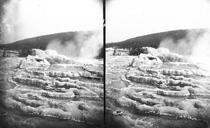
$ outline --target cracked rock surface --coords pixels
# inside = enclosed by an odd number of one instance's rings
[[[107,91],[106,95],[107,111],[108,116],[107,121],[110,127],[137,128],[184,128],[205,128],[210,127],[210,74],[196,65],[187,61],[187,59],[175,53],[171,53],[165,49],[156,49],[148,47],[145,47],[139,56],[113,56],[111,55],[107,56],[106,75],[106,85]]]

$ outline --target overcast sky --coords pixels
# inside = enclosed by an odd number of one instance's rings
[[[107,42],[112,42],[119,41],[134,37],[151,33],[159,32],[177,29],[194,28],[199,28],[210,27],[210,5],[209,1],[205,0],[110,0],[107,6],[106,24],[107,34]]]
[[[207,0],[107,0],[106,16],[107,42],[112,42],[119,41],[134,37],[152,33],[177,29],[198,28],[210,27],[210,2]],[[12,2],[6,6],[4,24],[5,35],[9,41],[9,42],[30,37],[66,31],[84,30],[88,30],[101,28],[102,24],[102,6],[98,3],[102,0],[11,0]],[[0,4],[7,0],[1,0]]]
[[[31,37],[49,34],[63,32],[72,31],[76,31],[97,30],[102,29],[103,21],[102,17],[103,15],[101,3],[101,0],[12,0],[4,5],[4,14],[1,22],[2,24],[3,38],[5,43],[13,42],[19,40]]]

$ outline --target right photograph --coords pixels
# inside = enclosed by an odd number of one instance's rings
[[[172,1],[166,0],[106,0],[106,80],[106,120],[107,128],[210,128],[210,49],[210,0],[174,0]]]

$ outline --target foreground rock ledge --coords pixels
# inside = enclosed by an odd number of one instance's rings
[[[4,84],[5,86],[10,85],[10,88],[4,87],[4,97],[3,102],[7,109],[12,112],[18,112],[22,114],[26,114],[32,117],[47,117],[61,120],[77,122],[80,124],[86,124],[91,127],[100,126],[103,122],[103,62],[95,60],[94,63],[83,63],[75,58],[69,58],[58,54],[54,51],[48,50],[49,51],[44,51],[37,49],[33,49],[31,54],[24,58],[15,57],[9,58],[1,58],[1,62],[6,64],[1,65],[1,69],[5,70],[4,79],[5,79]],[[5,119],[8,124],[12,126],[17,126],[24,127],[29,125],[29,127],[36,126],[36,118],[28,124],[26,125],[24,120],[22,121],[18,121],[12,116]],[[86,128],[86,125],[82,126]],[[72,125],[68,125],[68,127]]]
[[[166,128],[170,127],[177,128],[183,127],[187,128],[210,127],[210,78],[209,73],[196,65],[188,62],[186,58],[162,48],[157,49],[146,47],[141,49],[141,54],[138,56],[114,56],[110,54],[107,57],[107,74],[106,78],[107,88],[107,105],[108,121],[109,127],[142,128]]]

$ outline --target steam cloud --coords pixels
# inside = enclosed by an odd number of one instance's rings
[[[62,54],[66,56],[73,57],[89,58],[90,59],[96,57],[99,53],[100,47],[101,49],[103,45],[102,38],[102,33],[99,31],[95,32],[83,32],[79,33],[73,38],[76,38],[72,41],[67,41],[63,43],[59,40],[52,40],[47,47],[47,49],[50,49],[58,51],[61,55]]]
[[[178,53],[187,57],[189,60],[190,61],[197,64],[204,69],[210,71],[210,65],[209,67],[210,59],[210,30],[208,29],[207,29],[204,31],[199,30],[195,31],[189,31],[187,35],[184,39],[182,39],[177,42],[173,41],[173,39],[167,38],[169,39],[165,39],[160,43],[160,47],[164,47],[169,49],[170,51]]]
[[[180,39],[177,41],[173,40],[175,39],[170,38],[166,38],[162,40],[159,47],[162,47],[167,48],[172,52],[173,52],[183,55],[188,55],[192,54],[192,50],[195,44],[201,37],[202,39],[202,35],[206,32],[202,29],[195,29],[187,31],[186,36],[184,38]]]
[[[210,49],[209,51],[210,47],[210,32],[209,30],[207,31],[200,37],[198,39],[195,43],[194,47],[193,45],[192,53],[190,59],[195,62],[199,64],[202,67],[207,70],[210,71],[210,65],[209,67],[210,61]]]
[[[10,0],[3,5],[3,9],[4,13],[1,23],[1,27],[2,37],[3,43],[9,43],[26,38],[55,33],[71,31],[98,30],[102,30],[102,14],[101,3],[96,0]]]
[[[73,31],[89,31],[100,30],[97,32],[91,33],[89,32],[77,34],[73,42],[65,42],[64,43],[59,40],[52,40],[47,47],[49,49],[54,49],[59,53],[67,56],[76,57],[83,57],[92,58],[98,55],[98,51],[102,46],[102,40],[101,36],[102,26],[102,14],[101,1],[97,0],[10,0],[3,5],[4,14],[1,23],[1,29],[2,35],[1,39],[4,41],[1,43],[11,43],[15,41],[27,38],[55,33]]]

